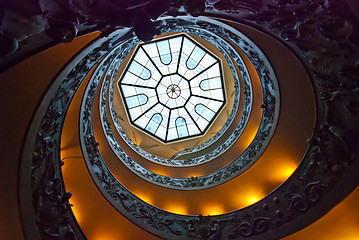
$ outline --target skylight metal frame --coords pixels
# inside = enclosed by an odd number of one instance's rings
[[[131,124],[147,134],[165,143],[173,142],[196,137],[204,135],[211,126],[227,103],[225,89],[225,83],[223,77],[222,60],[216,56],[203,46],[186,34],[182,33],[156,39],[149,43],[140,43],[135,49],[126,67],[122,73],[118,82],[118,86],[128,119]],[[158,87],[165,78],[174,78],[181,78],[178,83],[186,82],[180,86],[188,85],[188,89],[180,89],[180,96],[186,100],[179,105],[175,100],[176,106],[172,107],[165,104],[160,100],[161,95],[158,91]],[[195,109],[199,103],[207,107],[211,102],[215,106],[214,115],[210,121],[198,114]],[[139,79],[143,71],[138,74],[128,71],[132,66],[133,60],[150,71],[150,77],[146,79]],[[126,99],[140,94],[144,94],[148,97],[146,103],[138,106],[129,108]],[[170,51],[169,56],[170,62],[164,63],[161,56],[158,44],[167,40]],[[184,47],[186,41],[191,43],[194,46],[184,63],[187,69],[184,74],[179,73],[180,68],[183,70],[182,58]],[[196,48],[204,53],[198,61],[196,65],[193,69],[189,69],[187,64]],[[162,120],[154,133],[150,131],[148,125],[154,115],[160,113]],[[223,88],[211,88],[205,91],[201,86],[201,82],[217,78],[215,85],[218,84]],[[178,118],[182,118],[186,124],[187,134],[179,136],[177,122]],[[171,47],[171,41],[178,40],[180,37],[181,41],[179,51],[171,51],[177,47]],[[149,44],[154,44],[158,54],[157,60],[150,57],[156,52],[152,49],[153,52],[148,52]],[[185,77],[188,71],[195,71],[200,64],[202,69],[189,78]],[[128,78],[125,82],[126,74],[131,74],[138,77],[133,85]],[[201,77],[202,74],[206,76],[211,68],[214,73],[218,72],[218,76]],[[175,72],[169,70],[171,63],[175,60],[176,67]],[[147,58],[142,62],[136,59],[138,53]],[[195,94],[192,90],[196,88],[201,89],[196,91],[208,92],[205,94]],[[139,107],[141,114],[132,114],[133,109]],[[195,78],[200,78],[196,81],[198,86],[192,87],[191,83]],[[181,96],[184,91],[189,91],[189,96],[185,98]],[[204,58],[211,63],[204,66],[201,65]],[[161,72],[162,67],[167,66],[168,73]],[[190,104],[194,105],[190,112],[187,107]],[[153,102],[156,100],[150,107],[145,107],[149,102]],[[129,95],[127,91],[135,92],[135,95]],[[176,137],[171,136],[174,132],[178,133]],[[160,73],[160,78],[156,78],[152,78]],[[164,66],[158,66],[158,60]],[[219,98],[216,99],[211,95],[215,95]],[[180,114],[185,110],[186,115]],[[150,96],[145,93],[152,92]],[[158,81],[155,85],[153,81]],[[148,118],[147,114],[152,114]],[[161,129],[159,134],[156,132]],[[165,136],[162,135],[165,130]],[[161,112],[157,111],[162,108]],[[173,121],[175,125],[171,124]],[[171,134],[168,133],[172,130]],[[166,94],[168,85],[166,88]]]

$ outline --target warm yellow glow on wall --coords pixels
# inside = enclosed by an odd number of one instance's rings
[[[318,221],[302,230],[284,238],[286,240],[296,240],[309,239],[332,240],[359,240],[359,224],[357,220],[357,213],[350,210],[348,206],[344,206],[338,205],[330,212],[324,217],[319,220]],[[355,202],[346,202],[346,204],[351,204]],[[336,210],[339,208],[341,211]]]
[[[155,237],[130,223],[126,220],[119,221],[124,218],[109,204],[105,201],[90,179],[85,165],[80,163],[83,159],[66,159],[65,164],[62,169],[66,183],[66,190],[74,193],[70,201],[74,205],[73,210],[77,219],[84,226],[81,226],[85,231],[89,240],[136,239],[151,239]],[[341,211],[336,212],[332,211],[321,219],[320,225],[313,224],[302,231],[308,231],[307,235],[301,235],[298,232],[298,237],[289,237],[288,240],[311,240],[315,239],[326,240],[359,240],[359,213],[357,204],[359,197],[359,187],[355,196],[350,202],[344,202],[338,205]],[[268,159],[272,166],[268,172],[267,168],[253,173],[256,174],[255,180],[260,182],[258,175],[263,174],[269,180],[280,184],[283,180],[287,179],[296,167],[291,165],[294,158],[286,159],[281,152],[282,156],[274,155],[273,159]],[[230,197],[233,185],[227,193],[228,198],[223,200],[235,201],[236,205],[246,206],[247,192],[254,186],[249,186],[236,193],[236,197]],[[155,195],[160,196],[161,200],[166,196],[172,199],[174,196],[167,192],[163,194],[153,191],[154,196],[143,196],[141,191],[134,193],[147,202],[156,201]],[[245,179],[242,177],[238,183],[238,188],[243,188],[243,182],[254,180],[251,178]],[[11,228],[12,233],[12,237],[0,237],[2,239],[22,239],[16,237],[17,232]],[[73,139],[63,134],[61,144],[67,143]],[[82,154],[63,153],[61,150],[61,158],[69,156],[79,156]],[[0,221],[3,229],[13,223],[12,221]],[[73,46],[74,42],[70,44],[65,44],[66,50],[61,52],[65,53],[71,53],[69,47]],[[85,175],[89,178],[86,180],[78,181],[76,175]],[[12,196],[18,196],[12,192],[1,195],[6,199]],[[95,220],[102,221],[109,227],[104,230],[104,226],[99,225]],[[17,107],[20,116],[24,115],[23,109]],[[273,48],[267,48],[269,54],[279,52],[271,50]],[[109,231],[118,231],[120,235],[110,234]],[[61,145],[61,149],[67,149],[71,145]],[[249,205],[255,198],[251,199],[248,192],[248,201]],[[18,99],[20,94],[18,94],[17,101],[9,102],[12,104],[21,102]],[[285,81],[283,81],[281,90],[285,90]],[[197,172],[188,176],[198,176],[201,175]],[[39,72],[43,73],[47,71],[38,71],[35,78],[38,78]],[[158,170],[159,174],[166,175],[164,171]],[[106,216],[99,219],[99,212]],[[254,131],[252,138],[248,137],[248,141],[252,140],[256,132]],[[73,121],[69,119],[70,125],[79,120]],[[32,60],[37,65],[44,66],[36,61]],[[53,75],[49,75],[46,79],[52,79]],[[284,149],[276,148],[278,153]],[[295,81],[286,81],[293,85]],[[191,214],[190,206],[183,205],[188,208]],[[76,133],[74,139],[78,139],[77,132]],[[56,67],[54,74],[59,70]],[[82,37],[74,39],[75,42]],[[203,210],[202,215],[207,215]],[[29,123],[25,122],[25,128]],[[206,203],[202,199],[201,204]],[[147,191],[151,193],[152,188]],[[45,58],[47,62],[50,58]],[[284,76],[284,80],[289,79]],[[280,116],[284,116],[283,111]],[[56,45],[57,48],[62,45]],[[32,108],[30,114],[34,111]],[[292,138],[288,141],[294,141]],[[95,234],[91,235],[93,230]],[[284,61],[288,61],[286,57]],[[34,83],[39,81],[31,81]],[[9,203],[17,201],[9,201]],[[222,197],[222,194],[217,194]],[[325,219],[330,218],[330,221]],[[347,208],[342,206],[349,206]],[[23,67],[22,71],[25,71]],[[3,169],[9,169],[8,167]],[[223,205],[227,208],[227,205]]]
[[[254,204],[254,203],[258,202],[261,198],[259,196],[255,195],[251,195],[247,197],[246,200],[248,205]]]
[[[256,185],[252,184],[245,184],[237,191],[229,196],[233,202],[233,206],[237,206],[237,209],[243,208],[253,204],[261,200],[266,194],[261,187],[257,184]]]
[[[283,178],[287,178],[291,176],[292,175],[296,168],[296,166],[288,166],[290,165],[287,166],[281,171],[282,175]]]
[[[216,128],[212,130],[214,131],[210,132],[214,135],[220,131],[222,127],[220,126],[219,126]]]
[[[116,236],[112,236],[110,235],[106,232],[98,232],[95,237],[94,240],[119,240],[124,238],[118,238],[118,236],[114,237]]]
[[[197,168],[196,172],[189,173],[186,177],[189,178],[193,178],[191,177],[195,178],[199,176],[203,176],[205,174],[202,172],[200,172]]]
[[[151,196],[151,195],[141,192],[133,191],[133,194],[140,198],[142,200],[149,204],[153,204],[153,200]]]
[[[68,179],[71,178],[75,178],[71,173],[71,160],[79,162],[79,161],[83,161],[83,159],[79,157],[65,157],[67,153],[67,151],[66,150],[62,150],[61,152],[60,150],[60,159],[63,159],[64,163],[64,164],[61,168],[62,173],[64,178]],[[84,217],[84,215],[79,206],[81,206],[77,198],[78,197],[77,193],[70,198],[69,203],[73,205],[71,208],[75,217],[80,225]],[[72,189],[66,189],[66,191],[68,191],[72,192]]]
[[[296,165],[295,161],[288,159],[273,159],[275,162],[276,167],[273,170],[273,171],[267,173],[267,177],[269,181],[276,182],[282,182],[289,178],[297,168],[297,163]]]
[[[253,127],[253,128],[247,130],[245,130],[249,132],[244,136],[242,143],[243,141],[243,145],[246,147],[250,145],[255,137],[257,133],[257,131],[258,129]]]
[[[157,174],[164,176],[168,176],[168,172],[163,169],[159,169],[155,168],[157,169],[148,169],[151,171]]]
[[[65,156],[66,154],[64,150],[60,150],[60,159],[62,160],[67,158]]]
[[[218,204],[207,204],[209,205],[205,205],[203,209],[203,214],[201,215],[215,215],[224,214],[226,212],[223,206]]]
[[[186,206],[182,205],[184,204],[174,203],[169,203],[169,204],[165,206],[164,210],[174,213],[179,214],[185,215],[188,214],[188,210],[187,210]]]
[[[331,239],[336,240],[359,240],[359,233],[347,233],[348,235],[341,237],[338,238],[338,236],[335,236]]]
[[[74,205],[73,207],[72,205],[72,211],[78,223],[81,224],[82,218],[82,213],[79,207],[76,207],[80,204],[76,204],[73,200],[72,202],[70,198],[70,203]]]
[[[242,197],[246,205],[251,205],[257,202],[262,199],[265,195],[262,190],[256,189],[252,189]]]
[[[143,142],[141,137],[136,135],[134,141],[137,146],[141,146],[142,141]]]

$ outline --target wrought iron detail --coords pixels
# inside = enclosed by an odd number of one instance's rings
[[[201,189],[216,186],[232,179],[244,171],[256,161],[264,150],[270,139],[275,127],[279,110],[278,92],[278,88],[273,80],[275,78],[273,72],[267,62],[260,59],[265,59],[264,54],[259,57],[258,48],[252,47],[248,43],[248,47],[253,55],[248,56],[257,70],[259,75],[262,80],[262,86],[266,86],[263,90],[266,101],[267,107],[263,109],[263,115],[259,129],[253,141],[247,149],[231,163],[223,168],[213,173],[195,178],[176,178],[157,174],[144,168],[129,157],[117,142],[112,132],[110,124],[107,118],[105,109],[106,105],[103,100],[100,104],[102,109],[100,113],[104,122],[102,126],[109,144],[116,155],[132,172],[144,179],[152,183],[162,186],[175,189],[190,190]],[[85,92],[94,92],[97,88],[100,77],[95,72],[93,77],[92,77]],[[91,113],[83,113],[83,111],[91,111],[93,102],[92,98],[87,96],[85,105],[81,106],[81,113],[86,115]],[[232,146],[233,139],[229,138],[220,150],[223,148],[227,149],[227,145]],[[244,41],[250,41],[244,37],[235,39],[237,43]],[[80,119],[80,122],[86,122],[88,119],[87,125],[91,125],[92,117],[84,120]],[[80,132],[88,134],[94,134],[86,128],[80,130]],[[108,67],[101,64],[102,71],[100,71],[101,75],[103,70]],[[106,91],[102,91],[102,100],[105,97]],[[232,35],[228,32],[232,30],[228,30],[227,35],[229,40]],[[236,34],[241,35],[236,30],[232,29]],[[234,134],[234,139],[240,136]],[[197,24],[202,22],[197,20]],[[119,57],[118,61],[123,61]],[[105,78],[110,78],[110,76],[105,76]],[[173,29],[165,29],[169,31]],[[261,60],[261,62],[256,61]]]
[[[148,205],[130,193],[108,172],[100,173],[104,169],[102,163],[98,161],[99,154],[96,141],[92,135],[86,135],[87,153],[92,168],[91,173],[104,196],[124,215],[143,228],[161,237],[171,239],[194,239],[199,238],[226,239],[259,239],[265,237],[269,239],[277,239],[295,231],[304,226],[303,218],[313,220],[321,216],[310,214],[321,208],[328,209],[336,204],[358,184],[357,172],[358,166],[359,137],[358,120],[358,95],[359,81],[357,73],[359,49],[358,32],[359,27],[357,21],[344,1],[328,1],[324,0],[304,1],[292,1],[283,0],[275,1],[251,0],[239,3],[235,0],[222,0],[213,5],[207,5],[207,14],[242,21],[271,34],[287,44],[302,61],[311,76],[317,99],[317,122],[312,137],[309,141],[310,146],[301,164],[290,178],[276,190],[260,201],[246,208],[218,216],[189,216],[172,214]],[[54,179],[62,179],[59,156],[59,142],[64,116],[71,100],[84,77],[100,58],[106,56],[107,52],[118,44],[119,37],[108,37],[102,36],[99,41],[89,46],[86,51],[87,55],[75,58],[54,81],[35,116],[25,142],[22,160],[23,164],[30,162],[31,170],[23,170],[21,176],[25,179],[19,183],[27,188],[26,183],[31,182],[30,191],[34,204],[38,198],[46,199],[46,205],[58,204],[60,197],[66,205],[69,196],[64,189],[63,182]],[[79,227],[62,220],[66,211],[59,215],[59,221],[53,221],[51,227],[56,237],[60,237],[64,228],[79,231]],[[40,230],[46,232],[49,228],[43,226],[41,208],[36,208],[33,204],[33,210],[40,219],[26,219],[24,224],[35,220]],[[333,199],[332,195],[339,190],[345,193]],[[59,188],[61,193],[52,195],[52,191],[58,192]],[[38,191],[47,187],[50,191]],[[344,181],[351,176],[352,182]],[[45,240],[54,238],[44,235]],[[71,236],[71,230],[66,232]],[[82,238],[76,234],[75,238]],[[90,116],[85,114],[84,119]]]
[[[193,29],[190,27],[180,30],[185,32],[197,34],[203,38],[209,41],[221,50],[229,64],[231,69],[234,74],[235,82],[235,98],[233,107],[230,116],[219,132],[215,134],[212,138],[202,144],[186,150],[179,152],[172,158],[168,159],[156,156],[149,153],[138,146],[130,139],[122,129],[117,117],[117,113],[115,111],[113,101],[113,87],[115,79],[111,78],[109,89],[109,104],[112,120],[119,134],[127,143],[130,146],[139,154],[143,157],[149,160],[160,164],[177,167],[183,167],[192,166],[204,163],[218,157],[228,149],[241,135],[248,121],[252,106],[252,87],[248,72],[239,54],[225,41],[221,38],[217,37],[212,33],[208,31],[204,31],[200,29]],[[246,93],[244,101],[244,107],[241,118],[236,129],[233,134],[235,135],[228,144],[203,155],[198,157],[184,160],[176,159],[174,162],[174,159],[184,154],[188,154],[200,151],[210,146],[215,142],[219,140],[231,125],[236,115],[239,104],[239,81],[236,69],[229,55],[229,54],[233,57],[242,75],[244,83],[244,90]],[[100,95],[102,96],[100,106],[106,106],[105,102],[107,101],[106,92]],[[106,114],[105,109],[99,109],[105,113]],[[106,88],[102,88],[101,92],[105,91]],[[102,123],[104,123],[105,119],[101,119]]]

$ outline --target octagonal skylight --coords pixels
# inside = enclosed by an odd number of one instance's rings
[[[164,142],[169,142],[192,137],[204,134],[225,104],[225,93],[220,60],[185,34],[181,34],[145,43],[139,44],[119,82],[119,88],[131,123],[141,129]]]

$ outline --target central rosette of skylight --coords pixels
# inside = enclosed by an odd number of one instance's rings
[[[159,83],[156,89],[159,100],[161,103],[171,109],[172,109],[184,106],[191,94],[190,89],[189,82],[178,74],[171,74],[173,75],[164,76]]]
[[[119,82],[119,88],[131,123],[141,129],[160,140],[167,142],[198,136],[205,133],[225,104],[225,93],[220,60],[214,55],[185,34],[181,34],[138,45],[126,69],[123,73]]]

